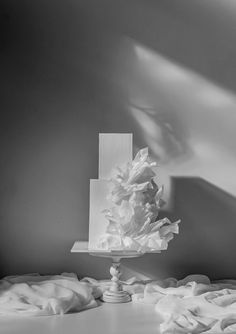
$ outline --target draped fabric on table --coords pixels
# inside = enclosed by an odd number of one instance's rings
[[[132,294],[132,298],[133,302],[139,302],[149,304],[153,304],[157,312],[162,315],[163,319],[160,329],[162,334],[184,334],[210,333],[214,334],[221,333],[236,333],[236,280],[229,280],[219,281],[211,283],[208,277],[201,275],[191,275],[182,280],[178,281],[174,278],[170,278],[160,281],[153,281],[149,283],[139,282],[132,280],[124,282],[124,289]],[[104,282],[98,282],[99,287],[104,289],[108,283]],[[85,281],[89,281],[96,286],[96,281],[91,279],[85,279]]]
[[[178,281],[174,278],[170,278],[159,281],[144,282],[133,279],[124,282],[124,289],[132,294],[132,298],[133,302],[152,304],[158,313],[162,315],[163,319],[160,329],[162,334],[185,333],[192,334],[203,333],[236,333],[236,280],[229,280],[219,281],[211,283],[207,276],[201,275],[191,275],[182,280]],[[6,277],[0,281],[0,315],[11,316],[21,315],[32,316],[60,314],[71,312],[76,312],[93,307],[97,306],[96,299],[100,297],[105,290],[110,286],[111,281],[106,280],[100,281],[90,278],[85,278],[79,281],[76,275],[71,273],[62,273],[64,274],[52,276],[41,276],[37,274],[33,274],[20,276],[10,276]]]
[[[65,273],[61,275],[49,276],[41,276],[37,274],[24,275],[20,276],[12,276],[6,277],[0,281],[0,315],[10,316],[11,315],[31,315],[36,316],[45,315],[62,314],[70,312],[74,312],[97,306],[95,299],[96,295],[96,288],[92,288],[91,284],[83,282],[79,282],[76,275]]]

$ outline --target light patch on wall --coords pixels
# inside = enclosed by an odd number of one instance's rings
[[[141,129],[145,143],[149,146],[154,156],[159,159],[159,164],[164,172],[162,176],[164,181],[171,176],[195,176],[203,178],[231,194],[236,195],[236,184],[233,180],[236,166],[236,153],[235,149],[236,135],[235,127],[236,121],[236,96],[231,92],[189,69],[131,40],[135,56],[130,64],[132,71],[128,83],[129,87],[130,113]]]
[[[179,82],[183,81],[183,82],[188,80],[188,77],[186,73],[180,69],[180,67],[173,63],[172,63],[159,55],[155,53],[149,52],[151,51],[139,45],[134,45],[134,49],[139,61],[146,63],[152,69],[151,73],[154,79],[156,77],[165,81],[169,81],[173,82],[175,81],[179,83]],[[157,58],[162,61],[157,62]]]
[[[158,157],[162,157],[163,158],[165,154],[164,146],[160,144],[162,140],[161,127],[152,120],[151,116],[136,107],[132,107],[131,106],[130,111],[135,120],[139,123],[143,131],[144,132],[149,134],[146,139],[148,146],[152,147],[156,156]]]

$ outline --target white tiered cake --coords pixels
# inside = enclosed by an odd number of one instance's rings
[[[103,250],[107,251],[116,250],[121,250],[141,252],[158,252],[168,248],[168,242],[173,238],[173,234],[178,232],[178,225],[179,221],[172,223],[166,218],[157,220],[158,215],[162,202],[163,187],[158,188],[154,180],[156,174],[153,168],[157,165],[149,157],[147,148],[140,150],[136,155],[134,160],[132,160],[132,134],[99,134],[99,178],[95,180],[90,180],[90,204],[89,227],[89,250]]]

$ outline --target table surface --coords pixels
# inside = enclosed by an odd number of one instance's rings
[[[129,303],[118,304],[100,303],[98,307],[91,309],[85,310],[81,312],[72,314],[48,316],[36,317],[8,318],[0,317],[0,333],[3,334],[55,334],[76,334],[81,333],[86,334],[90,334],[94,333],[99,334],[141,334],[145,333],[150,334],[159,334],[158,330],[161,320],[153,305],[129,302]]]

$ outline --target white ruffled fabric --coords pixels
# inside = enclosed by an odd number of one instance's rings
[[[6,277],[0,281],[0,316],[22,315],[29,316],[35,316],[61,314],[78,311],[97,306],[95,299],[97,292],[96,288],[85,282],[80,282],[75,274],[65,273],[61,275],[49,276],[41,276],[37,274],[17,276],[10,276]]]
[[[195,334],[202,333],[209,334],[236,333],[236,280],[227,280],[211,283],[208,277],[201,275],[191,275],[180,281],[173,278],[159,281],[138,281],[133,279],[123,282],[124,290],[128,291],[132,296],[133,302],[152,304],[163,319],[160,329],[162,334]],[[104,291],[108,289],[111,284],[110,280],[97,281],[91,278],[85,278],[79,281],[75,274],[62,273],[64,274],[53,276],[27,275],[6,277],[0,281],[0,315],[11,316],[22,315],[35,316],[61,314],[72,312],[76,312],[93,307],[97,306],[96,298],[100,297]]]
[[[236,333],[236,280],[228,280],[211,283],[207,277],[203,275],[191,275],[180,281],[174,279],[170,279],[151,283],[146,285],[143,293],[134,294],[132,298],[134,302],[138,302],[154,304],[157,312],[162,315],[163,319],[160,329],[162,334],[194,334],[203,333],[207,334],[226,333]]]

